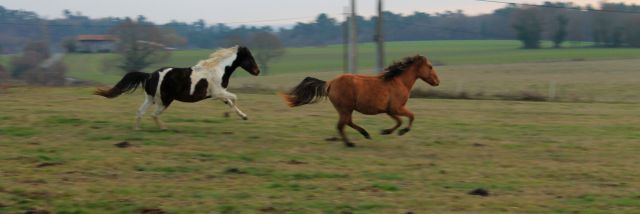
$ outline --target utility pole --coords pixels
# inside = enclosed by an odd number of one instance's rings
[[[344,19],[345,20],[342,25],[343,29],[343,72],[346,73],[350,72],[349,59],[350,59],[349,48],[349,23],[347,22],[349,19],[350,12],[348,11],[350,10],[348,6],[346,6],[343,11]]]
[[[357,41],[358,35],[357,37],[356,10],[356,0],[351,0],[351,9],[350,30],[350,45],[349,56],[350,66],[349,71],[352,73],[357,73]]]
[[[378,0],[378,7],[377,5],[378,12],[378,16],[376,26],[376,33],[374,37],[374,41],[376,42],[377,46],[377,61],[376,68],[378,72],[383,72],[384,68],[384,52],[383,19],[383,0]]]

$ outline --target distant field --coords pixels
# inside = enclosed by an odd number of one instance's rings
[[[417,116],[413,130],[405,136],[379,136],[378,131],[393,124],[387,116],[364,117],[356,113],[355,121],[373,133],[373,140],[365,140],[352,130],[347,131],[358,147],[350,149],[337,142],[328,142],[323,139],[335,135],[336,114],[328,102],[292,109],[286,107],[276,95],[239,94],[238,104],[251,118],[244,122],[234,115],[230,118],[221,117],[227,107],[220,102],[206,101],[194,104],[175,103],[163,116],[171,130],[159,131],[146,116],[141,131],[132,131],[134,112],[143,99],[139,93],[110,100],[90,95],[92,88],[14,88],[0,95],[0,213],[22,213],[31,208],[45,209],[55,213],[137,213],[144,209],[159,209],[172,213],[406,213],[410,211],[414,213],[634,213],[640,209],[640,174],[638,170],[640,145],[640,109],[637,104],[571,103],[411,99],[408,106]],[[491,194],[487,197],[466,194],[477,188],[484,188]],[[118,148],[113,145],[122,141],[128,141],[132,147]]]
[[[465,65],[435,66],[441,80],[441,85],[434,88],[419,80],[413,89],[424,90],[433,90],[450,94],[466,93],[469,97],[484,99],[497,99],[501,96],[517,96],[525,93],[534,94],[545,97],[553,96],[550,91],[555,88],[555,101],[582,102],[640,102],[640,71],[638,67],[640,59],[622,60],[572,61],[541,63],[488,64],[476,65]],[[254,77],[241,77],[235,78],[230,82],[231,91],[247,88],[252,88],[265,91],[274,90],[284,91],[296,85],[306,76],[312,76],[325,80],[329,80],[340,74],[340,72],[303,72],[278,75]]]
[[[586,60],[621,59],[640,58],[640,49],[624,48],[587,48],[588,43],[583,43],[574,48],[529,50],[520,49],[520,42],[507,40],[464,40],[462,41],[430,41],[408,42],[390,42],[386,44],[387,64],[404,57],[416,54],[422,54],[427,56],[435,63],[439,65],[499,64],[504,64],[528,62],[581,61]],[[273,62],[271,70],[272,74],[337,71],[342,71],[342,45],[331,45],[323,47],[288,48],[285,56]],[[114,56],[110,54],[71,54],[66,57],[65,61],[69,67],[69,76],[77,78],[97,81],[103,83],[113,83],[121,77],[121,72],[112,67],[105,69],[104,64],[105,60]],[[214,50],[187,50],[174,52],[171,58],[168,62],[153,66],[146,71],[151,71],[163,66],[191,66],[199,60],[207,57]],[[373,71],[375,56],[374,44],[369,43],[359,45],[359,68],[363,71]],[[247,75],[240,72],[237,76]],[[545,48],[551,45],[544,43]]]

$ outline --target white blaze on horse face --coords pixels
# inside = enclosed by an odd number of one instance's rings
[[[213,95],[215,91],[226,90],[221,85],[223,76],[225,72],[225,68],[233,63],[237,57],[237,53],[235,52],[222,60],[212,69],[208,69],[202,66],[193,66],[191,76],[190,95],[194,94],[196,85],[201,79],[205,79],[207,81],[208,85],[207,95]]]
[[[157,73],[159,73],[159,77],[155,94],[153,95],[156,103],[162,103],[161,94],[161,86],[164,78],[167,73],[172,70],[172,68],[168,68],[164,70]]]

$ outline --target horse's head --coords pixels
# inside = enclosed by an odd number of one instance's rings
[[[252,54],[248,48],[244,46],[239,46],[238,49],[237,53],[236,60],[234,61],[232,66],[235,68],[240,67],[251,74],[255,76],[259,75],[260,71],[259,67],[256,62]]]
[[[419,56],[416,56],[418,59],[417,67],[416,72],[417,72],[417,76],[424,81],[433,86],[437,86],[441,83],[440,82],[439,78],[436,72],[431,63],[426,57],[418,55]]]

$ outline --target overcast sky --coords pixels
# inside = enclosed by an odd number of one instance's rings
[[[0,5],[6,8],[33,11],[47,18],[58,18],[62,16],[62,10],[68,9],[74,12],[79,11],[83,14],[93,18],[110,17],[135,17],[139,15],[145,15],[149,20],[159,23],[164,23],[174,20],[185,22],[191,22],[202,19],[209,23],[230,23],[234,25],[241,23],[260,25],[284,25],[299,22],[307,22],[313,19],[317,14],[326,13],[333,17],[340,17],[350,0],[179,0],[175,1],[161,0],[0,0]],[[506,5],[495,3],[481,2],[473,0],[385,0],[385,9],[397,13],[410,14],[416,11],[431,13],[460,10],[473,15],[490,12]],[[374,14],[376,0],[357,0],[357,10],[359,14],[369,17]],[[590,4],[595,5],[601,0],[573,0],[572,2],[582,5]],[[543,0],[504,0],[512,2],[540,4]],[[640,4],[640,0],[611,0],[607,2],[622,2]]]

